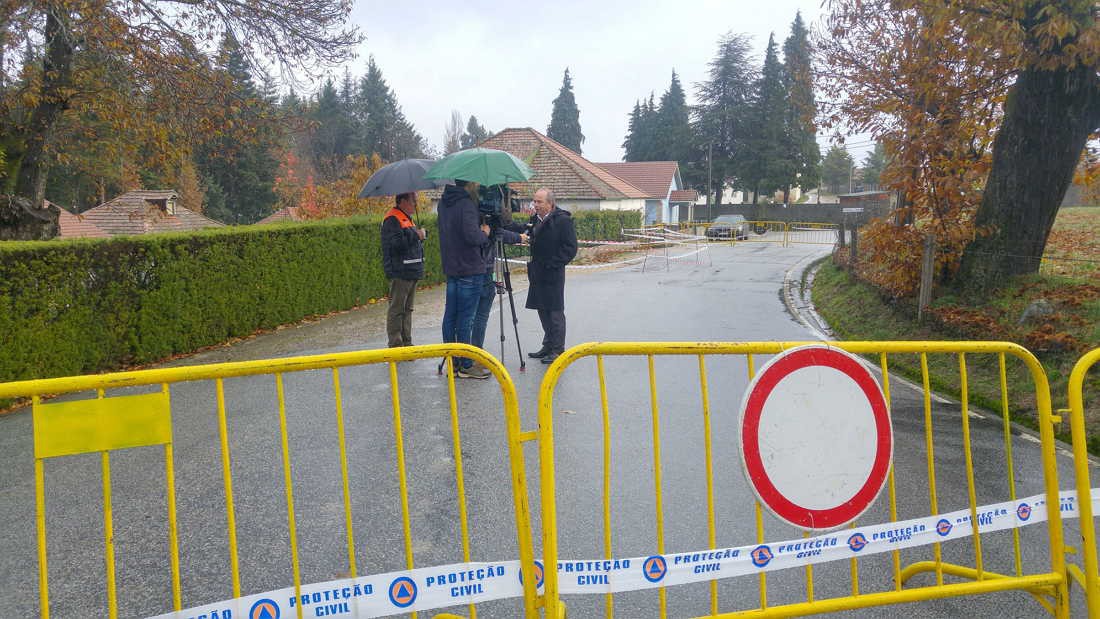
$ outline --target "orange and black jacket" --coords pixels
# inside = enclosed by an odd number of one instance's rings
[[[381,225],[381,238],[383,266],[386,277],[390,279],[418,280],[424,277],[424,265],[423,244],[417,233],[413,223],[404,212],[393,207],[386,215]]]

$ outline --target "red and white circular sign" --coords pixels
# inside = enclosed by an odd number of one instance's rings
[[[779,519],[806,530],[825,530],[840,527],[857,519],[875,500],[886,482],[892,458],[893,434],[885,399],[876,380],[856,357],[834,348],[812,345],[792,349],[774,357],[756,375],[742,399],[738,441],[747,480],[762,504]]]

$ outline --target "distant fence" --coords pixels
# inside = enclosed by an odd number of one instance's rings
[[[784,206],[780,204],[766,204],[762,205],[740,204],[733,205],[725,204],[708,207],[704,205],[694,205],[692,216],[695,221],[711,221],[720,215],[735,214],[743,215],[747,220],[768,221],[827,223],[838,224],[845,223],[862,224],[876,217],[884,217],[889,213],[887,208],[864,207],[863,213],[846,213],[842,210],[847,207],[839,204],[825,204],[803,203]],[[681,223],[689,220],[689,209],[682,206],[679,210]]]

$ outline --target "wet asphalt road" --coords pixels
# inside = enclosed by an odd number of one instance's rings
[[[784,275],[828,248],[744,243],[665,264],[660,258],[620,268],[569,273],[567,284],[568,344],[590,341],[711,340],[733,341],[810,340],[817,336],[787,312],[780,293]],[[270,376],[225,381],[243,593],[254,593],[290,585],[291,568],[275,390]],[[211,383],[185,383],[171,388],[184,608],[232,597],[215,399]],[[325,581],[348,575],[348,563],[331,373],[318,371],[286,375],[287,410],[302,583]],[[372,366],[341,370],[357,566],[360,575],[405,568],[388,367]],[[416,566],[462,561],[447,384],[428,359],[398,366]],[[91,454],[46,462],[52,617],[106,616],[99,457]],[[584,359],[565,371],[554,400],[560,557],[582,559],[602,556],[602,426],[594,360]],[[138,447],[112,456],[120,617],[165,613],[171,603],[162,450]],[[605,362],[612,431],[612,535],[615,557],[646,556],[657,552],[653,474],[651,405],[645,359],[608,358]],[[658,358],[655,363],[662,451],[664,551],[677,552],[708,547],[698,361],[694,358]],[[507,560],[518,557],[500,392],[493,381],[459,381],[457,388],[473,561]],[[0,416],[0,609],[1,618],[38,615],[32,443],[28,411]],[[743,478],[735,445],[738,405],[749,378],[743,357],[714,357],[707,360],[713,432],[718,547],[756,543],[751,491]],[[196,354],[173,365],[292,356],[384,346],[384,308],[381,304]],[[929,514],[922,404],[918,393],[894,383],[893,406],[899,519]],[[958,404],[934,403],[937,491],[940,512],[967,506]],[[978,504],[1008,500],[1000,421],[975,417],[971,422]],[[1031,617],[1043,612],[1029,595],[1010,593],[926,603],[900,611],[927,617]],[[507,308],[503,360],[519,393],[523,429],[534,431],[537,393],[544,366],[534,361],[521,373]],[[1023,433],[1012,440],[1018,496],[1042,491],[1037,444]],[[418,292],[414,342],[437,343],[442,309],[442,288]],[[669,616],[682,617],[709,612],[709,585],[695,584],[668,590]],[[767,576],[768,605],[806,600],[804,570],[788,570]],[[755,608],[760,598],[758,578],[720,580],[720,610]],[[814,568],[816,598],[845,595],[852,587],[847,561]],[[1013,570],[1011,533],[983,535],[985,569],[1009,573]],[[893,589],[890,554],[860,562],[860,590],[867,592]],[[1022,529],[1024,572],[1046,571],[1045,530],[1034,526]],[[615,595],[616,616],[656,616],[658,593],[652,590]],[[538,347],[542,335],[534,312],[522,309],[525,292],[518,290],[516,300],[523,353]],[[526,453],[536,551],[540,548],[536,449],[528,442]],[[600,616],[604,596],[575,596],[567,599],[571,617]],[[517,617],[516,600],[479,604],[479,617]],[[973,545],[964,539],[944,546],[944,559],[972,565]],[[802,534],[765,515],[767,541],[794,539]],[[498,313],[492,315],[486,339],[489,351],[500,356]],[[885,493],[860,522],[889,521]],[[1073,487],[1069,458],[1059,455],[1061,488]],[[857,610],[848,617],[893,617],[897,608]],[[902,563],[932,558],[929,547],[902,552]],[[1076,538],[1076,522],[1069,523],[1066,539]]]

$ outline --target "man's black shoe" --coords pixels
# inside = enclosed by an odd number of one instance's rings
[[[551,364],[559,357],[560,353],[553,352],[541,357],[541,363],[546,364]]]
[[[529,358],[541,359],[548,355],[550,351],[544,347],[536,351],[528,353]]]

